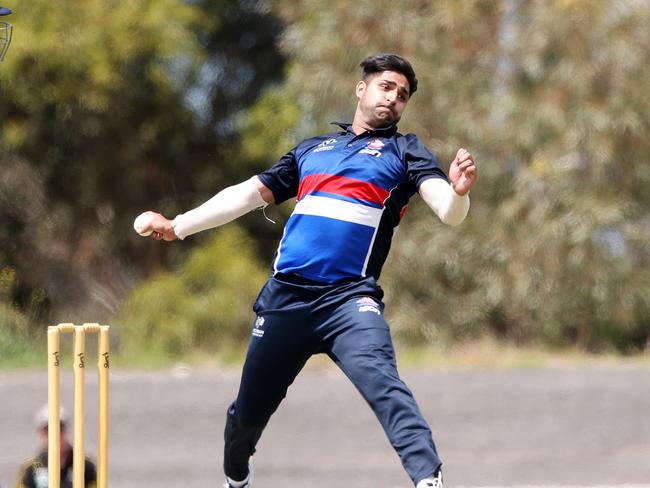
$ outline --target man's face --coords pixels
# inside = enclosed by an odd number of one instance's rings
[[[399,121],[409,99],[409,86],[407,78],[400,73],[392,71],[385,71],[370,76],[366,81],[359,81],[356,88],[356,93],[359,100],[359,107],[363,120],[370,128],[378,128],[388,126]]]

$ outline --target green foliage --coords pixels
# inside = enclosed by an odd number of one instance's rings
[[[27,333],[28,329],[28,322],[26,316],[13,306],[4,302],[0,302],[0,367],[17,366],[34,363],[37,358],[37,352],[35,346],[38,342],[31,340],[31,336]]]
[[[649,246],[650,176],[647,161],[650,156],[650,142],[645,135],[650,125],[650,11],[646,2],[609,4],[593,0],[548,2],[421,0],[336,2],[326,10],[314,0],[268,2],[289,25],[282,42],[291,59],[285,89],[295,95],[304,114],[300,125],[308,132],[323,129],[332,118],[351,118],[354,105],[353,89],[359,61],[373,52],[397,52],[412,60],[420,83],[400,125],[403,132],[416,132],[440,157],[445,169],[459,147],[469,147],[478,162],[481,177],[473,192],[469,219],[457,229],[437,224],[427,208],[415,201],[401,226],[383,278],[394,331],[400,339],[412,344],[472,338],[490,334],[519,343],[540,341],[559,346],[575,344],[590,350],[612,349],[628,353],[646,349],[650,334],[647,311],[650,304]]]
[[[16,27],[13,45],[0,70],[0,354],[22,358],[46,321],[103,320],[118,314],[124,352],[140,347],[171,356],[241,344],[248,334],[252,296],[263,279],[256,256],[270,257],[282,230],[255,215],[242,220],[255,240],[226,228],[184,262],[199,237],[178,245],[157,245],[133,235],[131,221],[142,210],[155,209],[172,216],[205,200],[222,187],[240,181],[268,166],[303,138],[331,128],[329,121],[352,119],[360,60],[378,51],[401,53],[412,61],[421,83],[400,124],[401,132],[415,132],[438,154],[445,169],[459,147],[468,147],[478,160],[480,175],[467,221],[457,229],[438,224],[428,209],[415,198],[398,233],[382,279],[395,336],[407,344],[443,343],[488,335],[514,342],[629,352],[647,350],[650,333],[650,191],[650,138],[650,10],[647,2],[471,0],[333,1],[326,8],[317,0],[220,1],[198,0],[48,2],[37,0],[11,18]],[[292,204],[266,211],[281,225]],[[145,275],[153,278],[138,287],[121,311],[121,300]]]
[[[281,89],[274,87],[267,91],[247,113],[242,121],[242,139],[243,143],[239,152],[240,157],[245,160],[249,160],[268,165],[273,158],[279,158],[299,142],[296,138],[294,128],[298,125],[300,118],[300,108],[296,102]]]
[[[156,275],[133,290],[120,313],[113,321],[120,340],[119,351],[127,362],[137,363],[135,356],[143,353],[152,357],[176,358],[199,352],[213,355],[217,351],[239,350],[248,338],[253,317],[251,307],[255,297],[266,276],[265,267],[257,261],[250,238],[235,225],[218,230],[210,241],[192,252],[182,267],[176,273],[164,272]]]
[[[25,313],[13,304],[12,297],[18,284],[17,272],[9,266],[0,268],[0,367],[15,366],[34,363],[37,358],[38,352],[35,345],[44,343],[44,339],[31,331],[29,325],[34,319],[33,312],[38,309],[40,297],[37,293],[32,298],[32,304],[29,310]]]
[[[21,280],[11,300],[22,310],[27,309],[33,290],[45,290],[42,314],[50,320],[67,320],[86,313],[94,320],[102,320],[117,307],[125,291],[138,279],[171,261],[180,261],[183,253],[161,246],[156,252],[144,253],[144,242],[133,233],[131,225],[136,214],[151,208],[172,216],[212,196],[222,186],[250,176],[251,166],[232,155],[239,142],[235,130],[240,113],[255,100],[262,89],[282,74],[283,62],[274,41],[281,27],[276,19],[248,0],[228,1],[137,0],[125,2],[98,0],[49,2],[37,0],[14,12],[15,35],[11,50],[0,68],[0,263],[13,266]]]

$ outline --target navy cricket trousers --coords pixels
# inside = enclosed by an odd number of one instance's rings
[[[253,308],[257,314],[242,374],[238,396],[228,410],[225,434],[224,467],[226,475],[235,480],[242,480],[248,475],[248,461],[268,421],[286,394],[288,388],[312,354],[326,353],[353,383],[375,413],[408,474],[415,483],[435,473],[441,465],[429,427],[420,412],[411,392],[398,375],[394,350],[388,326],[383,316],[382,291],[373,278],[343,284],[327,285],[308,283],[293,277],[277,275],[268,280],[262,289]]]

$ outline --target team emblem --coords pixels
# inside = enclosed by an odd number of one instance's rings
[[[255,321],[253,331],[252,330],[252,335],[256,337],[263,337],[264,333],[264,331],[262,328],[265,322],[264,318],[260,316],[258,316]]]
[[[382,148],[385,144],[380,139],[376,138],[375,137],[367,146],[368,148],[377,150]]]
[[[333,138],[331,138],[327,140],[320,143],[313,152],[315,153],[317,152],[333,150],[335,146],[334,145],[337,141],[337,139]]]
[[[381,311],[380,311],[378,303],[370,297],[363,297],[355,301],[358,307],[358,312],[370,312],[378,314],[376,315],[381,315]]]
[[[380,157],[382,154],[380,149],[384,147],[385,143],[380,140],[379,138],[375,138],[368,143],[359,153],[362,154],[369,154],[375,157]]]

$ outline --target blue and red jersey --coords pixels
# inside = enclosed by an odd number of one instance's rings
[[[406,209],[408,201],[417,191],[422,181],[433,177],[447,179],[436,158],[414,134],[401,135],[395,126],[368,131],[356,136],[348,124],[339,124],[343,130],[304,140],[282,158],[272,167],[259,175],[260,181],[271,190],[277,204],[296,196],[297,203],[286,225],[274,262],[274,273],[293,275],[316,282],[328,283],[371,276],[378,278],[389,251],[393,235]]]

